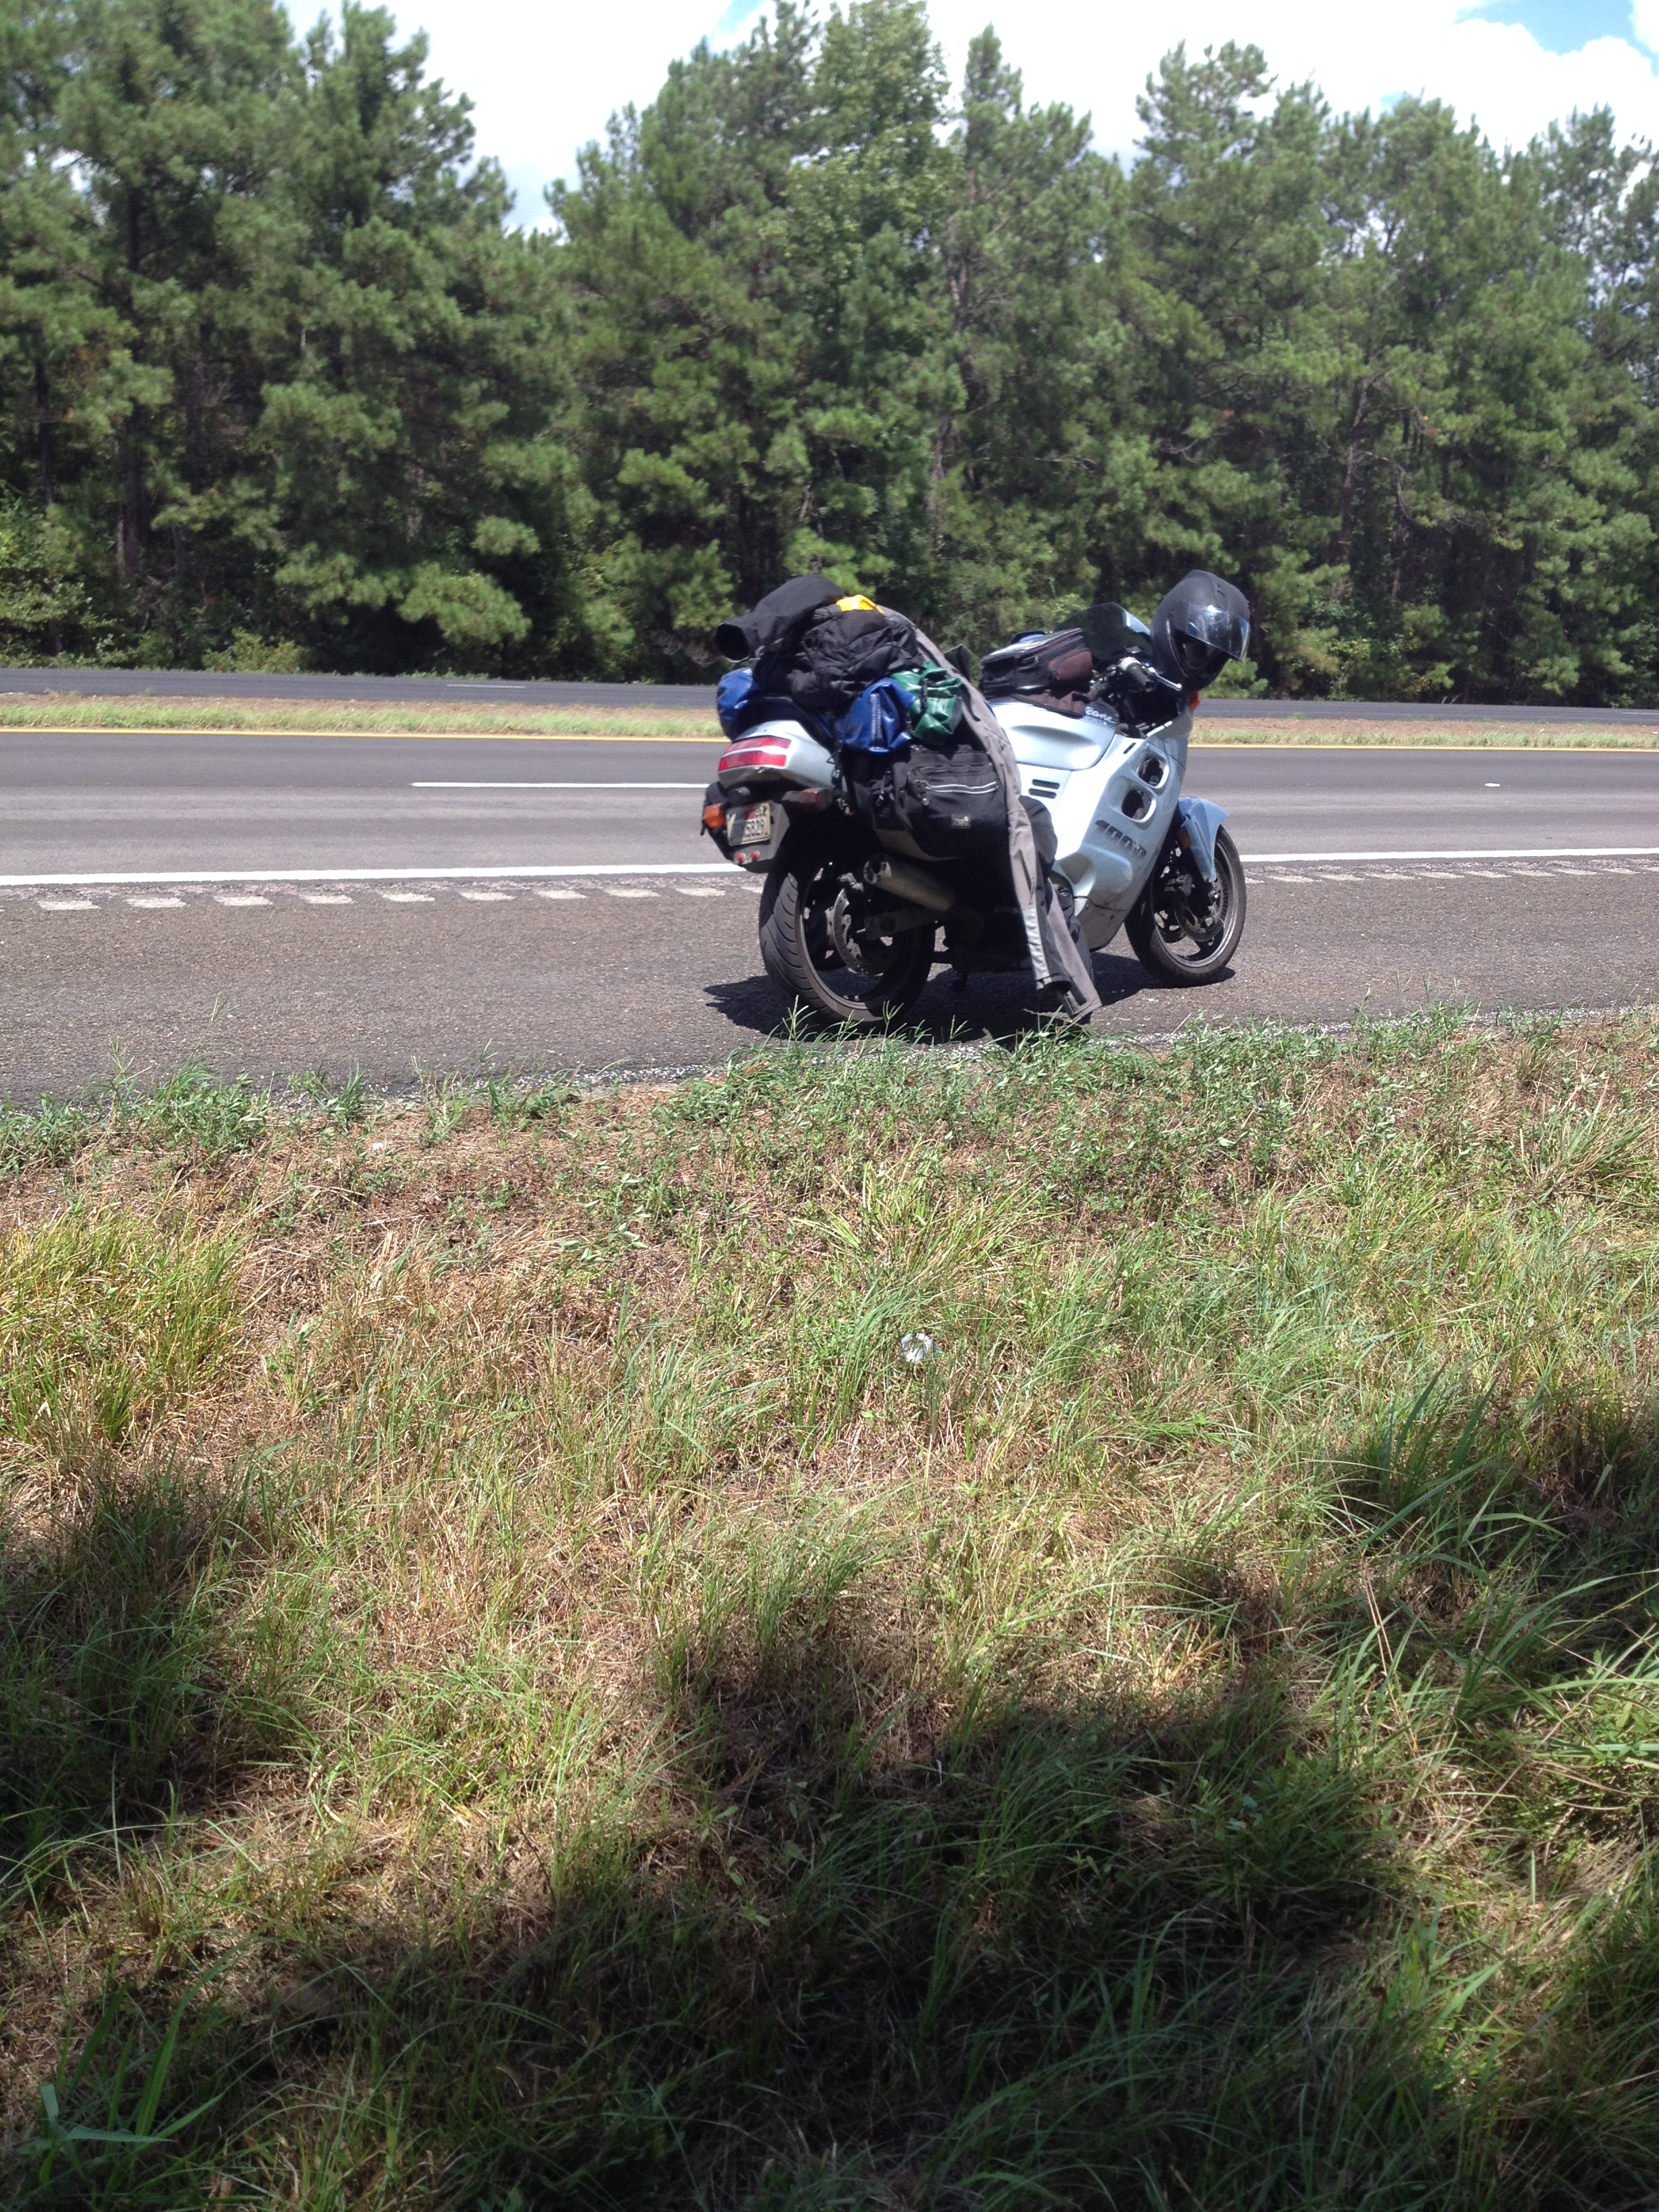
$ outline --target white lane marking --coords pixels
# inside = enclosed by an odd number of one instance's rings
[[[1577,848],[1553,847],[1511,848],[1442,848],[1346,850],[1320,852],[1249,853],[1240,856],[1249,865],[1261,866],[1310,864],[1319,862],[1563,860],[1585,858],[1659,858],[1659,846]]]
[[[726,896],[722,889],[712,886],[678,885],[676,889],[680,896],[696,898],[708,898]]]
[[[707,783],[645,781],[517,781],[420,780],[411,782],[410,788],[492,790],[623,791],[634,790],[703,791]]]
[[[1284,873],[1273,876],[1269,880],[1275,882],[1306,884],[1311,884],[1316,879],[1304,875]]]
[[[21,889],[95,886],[234,884],[462,882],[506,878],[529,882],[562,878],[730,876],[740,873],[733,863],[716,861],[621,864],[492,865],[476,866],[336,867],[279,871],[243,867],[173,872],[64,873],[0,876],[0,888]]]
[[[641,899],[654,898],[659,895],[656,891],[646,889],[616,886],[605,886],[606,895],[621,899]]]
[[[52,912],[94,912],[98,910],[94,902],[84,900],[42,898],[35,902],[42,910]]]
[[[139,895],[128,897],[127,903],[136,908],[181,908],[185,903],[183,900],[173,896],[160,896]]]
[[[386,890],[379,894],[389,902],[433,902],[431,895],[408,890]]]
[[[268,907],[271,902],[269,898],[255,894],[216,893],[214,896],[215,902],[228,907]]]
[[[477,902],[510,902],[514,895],[506,891],[485,890],[462,890],[459,895],[462,899]]]
[[[538,890],[536,895],[544,899],[552,901],[580,901],[586,896],[583,892],[564,888],[550,888]]]
[[[303,892],[298,895],[305,902],[322,904],[342,904],[353,902],[349,896],[343,893]]]

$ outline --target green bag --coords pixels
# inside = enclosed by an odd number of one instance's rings
[[[945,744],[954,732],[961,718],[963,678],[939,664],[927,664],[917,669],[897,672],[889,679],[907,702],[912,740],[924,744]]]

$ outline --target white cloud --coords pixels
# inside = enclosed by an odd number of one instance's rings
[[[1602,36],[1568,56],[1546,52],[1523,27],[1483,21],[1467,0],[1392,0],[1384,7],[1322,0],[1176,0],[1166,8],[1080,6],[1078,0],[1027,0],[1000,9],[996,0],[933,0],[932,18],[954,71],[959,70],[969,39],[989,19],[998,24],[1009,59],[1024,70],[1028,98],[1061,100],[1093,114],[1099,143],[1127,155],[1137,137],[1134,98],[1164,51],[1183,38],[1191,53],[1230,39],[1260,45],[1281,82],[1311,77],[1337,109],[1376,108],[1391,95],[1416,93],[1446,100],[1499,143],[1521,143],[1576,108],[1611,106],[1623,135],[1659,137],[1659,75],[1634,38],[1659,52],[1659,0],[1634,0],[1632,40]],[[702,0],[702,16],[663,0],[622,0],[621,5],[551,8],[545,0],[391,0],[402,27],[429,32],[434,71],[474,98],[480,150],[495,155],[519,190],[520,219],[536,221],[544,182],[573,173],[576,147],[603,132],[609,114],[629,101],[644,106],[659,88],[670,61],[706,35],[719,40],[743,23],[742,1]]]

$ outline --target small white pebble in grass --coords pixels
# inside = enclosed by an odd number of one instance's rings
[[[579,901],[586,896],[583,892],[564,888],[539,889],[535,895],[544,899],[554,901]]]
[[[303,892],[299,895],[305,902],[320,904],[343,904],[354,902],[349,896],[343,893],[313,892]]]
[[[905,1334],[900,1340],[901,1354],[907,1364],[915,1366],[924,1364],[933,1356],[937,1349],[936,1340],[925,1330]]]
[[[392,902],[434,902],[432,895],[407,890],[386,890],[380,894],[383,899]]]
[[[185,902],[180,897],[167,896],[132,895],[128,897],[127,903],[136,908],[174,908],[181,907]]]
[[[629,899],[641,899],[654,898],[659,895],[654,891],[645,889],[607,886],[605,894],[616,898]]]
[[[511,902],[514,895],[507,891],[483,890],[463,890],[459,895],[464,899],[477,902]]]
[[[260,895],[222,893],[214,895],[216,902],[229,907],[265,907],[272,903],[269,898]]]
[[[97,910],[95,902],[88,900],[42,898],[35,902],[42,909],[50,912],[92,912]]]
[[[387,1147],[385,1140],[377,1140],[370,1145],[369,1149],[371,1152],[378,1152],[385,1151]]]

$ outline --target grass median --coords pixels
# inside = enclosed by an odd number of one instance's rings
[[[9,1227],[0,1262],[0,1633],[7,2201],[16,2204],[1011,2208],[1031,2204],[1509,2208],[1643,2203],[1659,2161],[1658,1613],[1659,1100],[1656,1019],[1468,1029],[1450,1014],[1350,1032],[1201,1035],[1163,1054],[1039,1037],[1005,1054],[787,1047],[665,1090],[436,1085],[405,1108],[313,1077],[283,1101],[205,1077],[0,1121]]]
[[[142,696],[104,699],[56,695],[0,695],[0,731],[34,729],[261,735],[374,736],[379,735],[720,741],[713,714],[699,709],[482,707],[417,703],[396,707],[274,700],[169,700]],[[1200,710],[1194,741],[1201,745],[1652,750],[1659,748],[1659,713],[1651,726],[1553,724],[1334,719],[1289,709],[1282,717],[1235,717]]]

